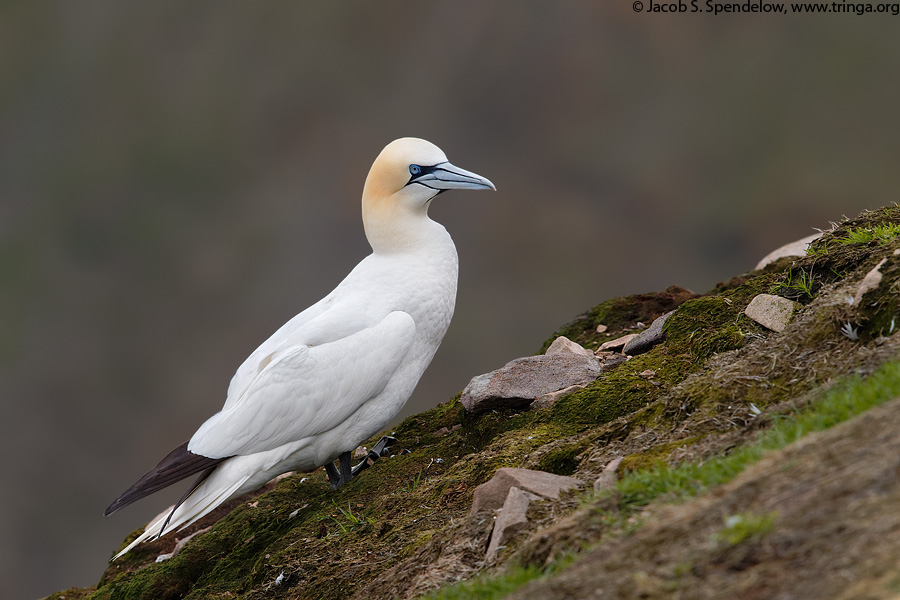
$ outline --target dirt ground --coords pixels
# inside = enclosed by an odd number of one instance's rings
[[[527,585],[508,598],[518,600],[536,600],[612,598],[726,598],[748,600],[796,600],[817,598],[864,599],[900,599],[900,434],[900,398],[824,432],[808,436],[797,443],[772,454],[723,487],[682,506],[660,508],[637,534],[604,544],[587,554],[557,576]],[[731,545],[718,538],[729,517],[749,512],[759,515],[774,515],[774,526],[763,535]]]

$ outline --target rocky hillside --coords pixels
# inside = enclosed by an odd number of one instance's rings
[[[322,471],[273,481],[262,493],[235,501],[186,531],[143,546],[108,566],[95,588],[66,590],[51,599],[283,598],[300,599],[525,598],[895,598],[900,596],[900,405],[900,335],[900,208],[889,207],[842,222],[809,244],[801,256],[787,256],[699,295],[680,288],[607,300],[550,335],[538,356],[519,359],[492,373],[476,377],[460,397],[404,421],[393,431],[395,455],[381,458],[348,485],[332,492]]]

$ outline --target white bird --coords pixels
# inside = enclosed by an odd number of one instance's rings
[[[232,498],[256,490],[274,477],[288,471],[309,471],[324,465],[335,489],[366,465],[350,468],[350,454],[359,444],[385,428],[404,406],[443,338],[454,312],[458,269],[457,251],[445,228],[428,217],[429,204],[438,194],[451,189],[497,189],[488,179],[452,165],[437,146],[418,138],[402,138],[389,143],[376,159],[367,176],[362,197],[362,215],[366,237],[373,249],[331,293],[284,324],[240,365],[230,383],[222,410],[203,423],[189,441],[173,451],[107,508],[107,515],[141,498],[199,472],[201,477],[169,514],[148,525],[143,533],[113,558],[118,558],[139,544],[171,530],[183,529]],[[339,458],[340,472],[333,465]]]

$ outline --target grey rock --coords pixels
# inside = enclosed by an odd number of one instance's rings
[[[612,351],[599,351],[595,354],[600,362],[601,368],[604,372],[609,371],[621,364],[627,361],[630,357],[621,353]]]
[[[466,410],[472,413],[478,413],[501,408],[525,408],[537,397],[575,385],[583,385],[594,381],[602,372],[599,362],[593,355],[586,356],[572,353],[559,353],[521,358],[510,362],[500,369],[492,372],[474,377],[462,392],[461,401]]]
[[[622,351],[625,354],[633,356],[646,352],[665,339],[665,334],[663,327],[667,318],[675,311],[671,311],[654,320],[648,328],[626,343]]]
[[[517,487],[511,487],[508,491],[506,498],[496,519],[487,551],[484,559],[489,562],[493,560],[503,545],[508,541],[528,523],[527,512],[531,501],[541,499],[541,497],[523,490]]]
[[[602,351],[617,350],[625,347],[625,345],[633,339],[637,337],[638,334],[628,334],[604,343],[599,347],[598,351]]]
[[[482,510],[495,510],[502,507],[511,488],[516,487],[520,489],[545,498],[558,499],[560,491],[581,485],[581,481],[577,479],[534,470],[504,467],[499,469],[490,480],[475,488],[471,513],[474,514]]]
[[[564,396],[584,388],[586,385],[574,385],[563,389],[545,394],[535,399],[530,405],[530,409],[540,409],[552,407],[558,400]]]
[[[767,294],[759,294],[751,300],[744,312],[746,316],[768,329],[778,332],[783,331],[791,319],[795,310],[799,305],[795,302],[778,296]]]
[[[617,481],[617,471],[619,466],[623,459],[623,457],[618,457],[607,464],[600,476],[595,481],[593,487],[596,492],[614,487]]]
[[[563,336],[558,336],[545,352],[545,355],[565,354],[575,354],[589,357],[593,357],[593,353],[589,350]]]

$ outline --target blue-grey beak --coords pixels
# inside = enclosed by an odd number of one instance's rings
[[[469,171],[455,166],[448,162],[444,162],[433,166],[421,167],[421,172],[411,178],[408,184],[417,183],[430,188],[439,190],[462,189],[487,189],[496,190],[494,184],[488,179]]]

